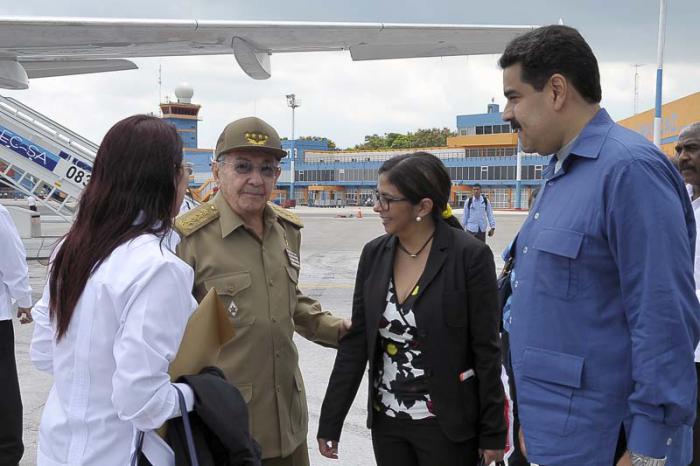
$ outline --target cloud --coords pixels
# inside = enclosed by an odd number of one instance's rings
[[[249,79],[238,67],[232,56],[143,59],[137,60],[140,70],[106,74],[32,80],[30,91],[4,91],[98,143],[111,124],[132,113],[158,111],[158,65],[163,67],[162,95],[171,94],[178,83],[186,80],[195,88],[194,102],[201,105],[200,146],[212,147],[225,123],[253,113],[271,122],[284,137],[291,134],[291,110],[286,107],[285,94],[295,92],[304,104],[296,111],[296,135],[328,136],[344,148],[362,142],[365,134],[412,131],[422,127],[455,127],[456,114],[482,113],[492,98],[502,105],[501,72],[496,65],[497,56],[459,57],[353,63],[347,53],[281,54],[272,57],[272,78],[263,82]],[[85,1],[56,2],[45,0],[27,0],[6,5],[5,15],[124,16],[234,20],[285,20],[526,24],[553,24],[560,18],[581,30],[600,59],[604,104],[616,120],[634,113],[634,63],[641,63],[639,87],[639,111],[653,107],[654,98],[658,2],[633,0],[572,2],[544,0],[492,2],[465,5],[462,0],[399,0],[339,2],[270,0],[263,2],[235,0],[182,0],[145,2],[133,0],[105,4]],[[694,46],[697,0],[674,0],[669,10],[664,91],[665,102],[700,90],[700,48]]]

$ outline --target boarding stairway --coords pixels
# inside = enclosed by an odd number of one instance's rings
[[[0,96],[0,182],[25,194],[34,196],[39,203],[66,220],[70,221],[75,213],[80,195],[89,180],[98,146],[13,98]]]

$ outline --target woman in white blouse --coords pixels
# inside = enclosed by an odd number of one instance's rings
[[[177,351],[187,322],[196,305],[191,295],[193,271],[172,253],[171,224],[184,196],[187,180],[183,168],[181,140],[172,126],[157,118],[138,114],[118,122],[106,135],[98,151],[90,181],[83,192],[75,222],[55,252],[50,265],[49,279],[40,302],[35,307],[36,324],[31,349],[31,358],[38,369],[53,373],[54,382],[44,409],[40,426],[37,461],[40,466],[77,465],[123,466],[129,463],[136,432],[155,430],[169,419],[180,415],[177,392],[166,372]],[[188,386],[178,383],[191,410],[194,396]]]

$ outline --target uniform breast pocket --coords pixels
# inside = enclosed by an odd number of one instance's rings
[[[538,235],[533,245],[538,254],[534,280],[538,290],[548,295],[565,299],[575,298],[578,292],[579,280],[578,259],[584,237],[583,233],[572,230],[552,228],[544,228]]]
[[[216,289],[218,295],[224,307],[228,312],[235,328],[245,327],[251,325],[255,322],[255,317],[251,294],[251,277],[249,272],[240,272],[210,279],[205,281],[205,286],[208,292],[212,288]]]

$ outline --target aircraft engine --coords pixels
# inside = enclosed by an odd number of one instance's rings
[[[261,52],[251,43],[239,37],[234,37],[232,44],[235,58],[239,65],[247,75],[254,79],[260,80],[267,79],[271,76],[271,69],[269,53],[265,52]]]
[[[26,72],[20,63],[13,59],[0,59],[0,88],[15,90],[22,90],[28,88],[28,77]]]

